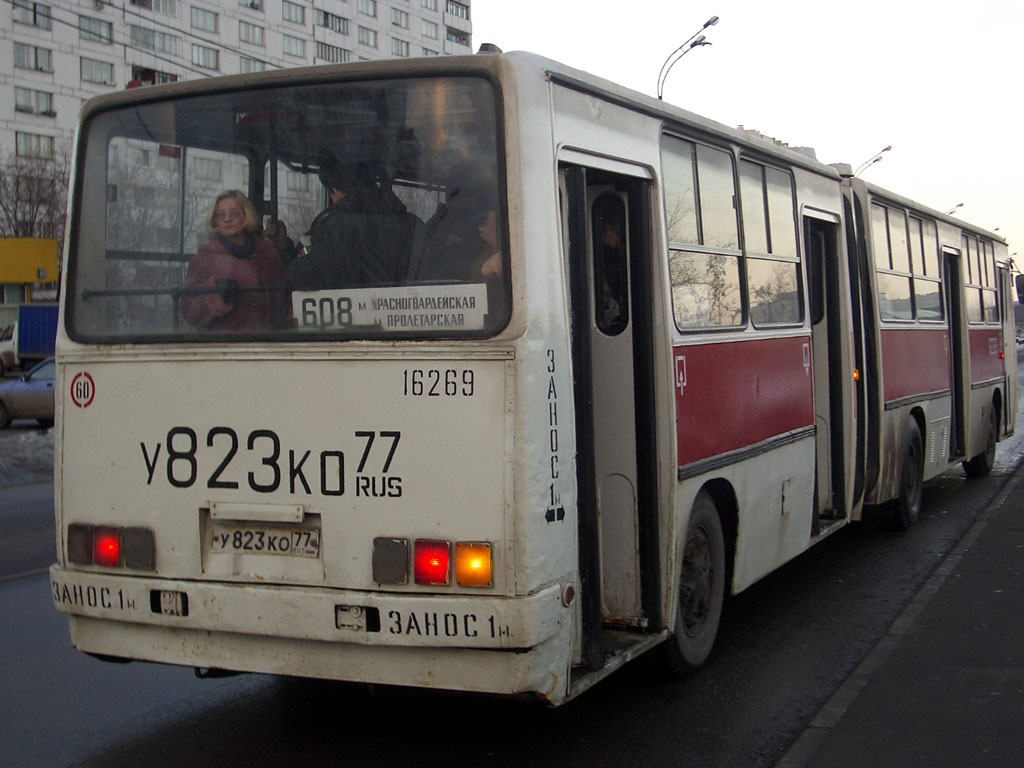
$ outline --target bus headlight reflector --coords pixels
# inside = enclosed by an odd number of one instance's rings
[[[91,565],[93,561],[93,526],[85,524],[76,524],[69,524],[67,538],[67,555],[70,562],[79,565]]]
[[[155,570],[155,546],[154,535],[151,529],[140,527],[125,527],[122,538],[124,565],[129,568]]]
[[[488,587],[492,585],[492,556],[491,544],[487,542],[455,542],[455,567],[456,583],[461,586],[482,587]]]
[[[414,546],[414,576],[416,584],[427,585],[449,585],[449,580],[450,547],[448,541],[432,540],[416,540]]]
[[[373,539],[372,570],[373,580],[380,584],[404,584],[408,582],[408,539],[385,537],[377,537]]]

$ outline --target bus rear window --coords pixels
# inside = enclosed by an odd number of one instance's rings
[[[263,339],[477,337],[495,334],[505,326],[510,312],[506,227],[496,101],[493,85],[480,77],[398,79],[249,89],[146,102],[99,112],[86,119],[78,162],[68,274],[68,332],[76,339],[93,342]]]

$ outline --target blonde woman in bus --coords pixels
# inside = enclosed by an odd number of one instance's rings
[[[260,220],[251,201],[239,190],[226,190],[216,197],[207,215],[205,225],[209,241],[199,245],[196,255],[189,264],[186,275],[186,289],[206,289],[185,293],[180,302],[180,311],[186,322],[194,326],[213,331],[246,331],[275,329],[284,326],[287,311],[286,294],[286,274],[277,250],[267,241],[258,236]]]

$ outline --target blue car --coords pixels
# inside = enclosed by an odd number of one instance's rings
[[[0,429],[7,428],[14,419],[36,419],[42,427],[51,427],[54,423],[54,392],[55,362],[53,357],[49,357],[37,364],[18,379],[0,384]]]

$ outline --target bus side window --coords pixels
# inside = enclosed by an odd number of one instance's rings
[[[595,321],[598,328],[606,335],[615,336],[625,330],[629,319],[629,309],[628,272],[626,254],[625,223],[625,212],[622,199],[612,193],[605,193],[595,199],[592,208],[592,240],[594,269]]]

